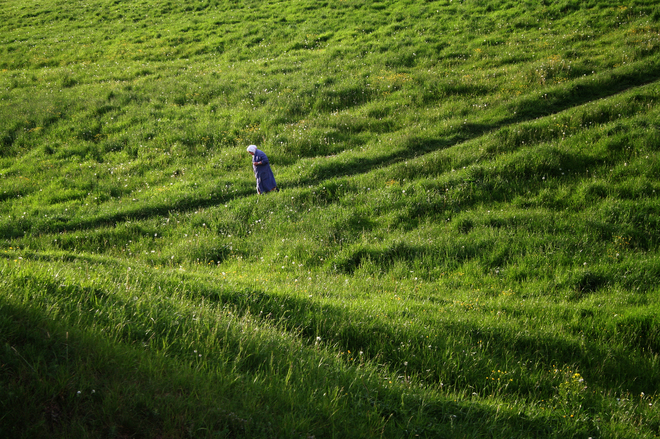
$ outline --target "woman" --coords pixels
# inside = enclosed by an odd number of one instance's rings
[[[246,149],[253,157],[252,161],[254,173],[256,180],[257,191],[259,195],[265,193],[275,190],[277,190],[276,183],[273,173],[270,167],[268,159],[265,153],[257,148],[255,145],[250,145]]]

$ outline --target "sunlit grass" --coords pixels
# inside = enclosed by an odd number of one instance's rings
[[[660,423],[657,402],[659,382],[658,221],[659,162],[658,90],[660,14],[655,3],[570,2],[292,2],[112,2],[98,0],[75,5],[7,1],[0,9],[0,295],[0,382],[5,390],[0,437],[142,436],[147,437],[657,437]],[[257,197],[245,146],[254,142],[269,155],[281,192]]]

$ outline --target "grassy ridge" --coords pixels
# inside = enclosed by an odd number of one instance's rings
[[[2,409],[0,432],[9,437],[135,436],[140,437],[467,437],[657,437],[660,338],[658,238],[660,11],[654,2],[423,2],[137,2],[98,1],[70,4],[7,1],[0,8],[0,310]],[[252,142],[268,152],[281,192],[257,198],[245,146]]]

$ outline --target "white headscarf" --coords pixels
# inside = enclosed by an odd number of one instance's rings
[[[257,149],[258,148],[254,145],[251,145],[247,147],[247,151],[253,153],[253,154],[256,153]]]

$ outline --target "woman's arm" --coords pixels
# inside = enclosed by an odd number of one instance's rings
[[[260,166],[265,164],[269,164],[269,162],[266,156],[259,155],[255,155],[254,158],[253,164],[257,166]]]

